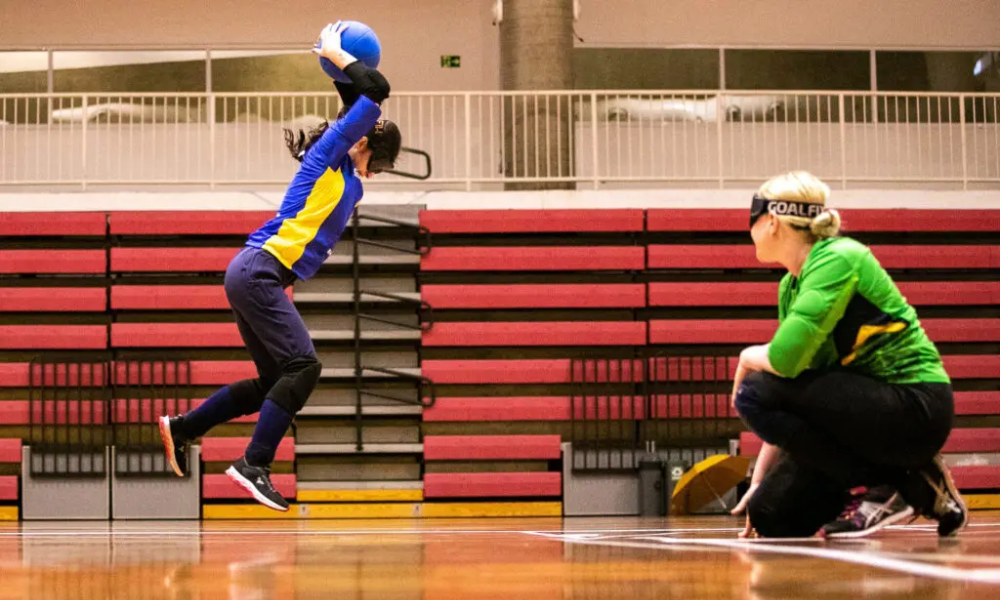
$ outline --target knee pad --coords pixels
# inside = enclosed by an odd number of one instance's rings
[[[305,404],[320,378],[322,366],[315,356],[302,356],[289,359],[282,368],[282,375],[267,394],[267,398],[293,415],[297,414]]]
[[[241,409],[243,415],[253,414],[259,411],[265,399],[267,393],[274,382],[264,380],[260,378],[243,380],[229,385],[231,395]]]
[[[757,493],[751,499],[747,506],[747,515],[752,525],[758,534],[764,537],[787,537],[782,523],[782,519],[776,515],[767,505],[766,499],[761,498],[759,488]]]
[[[765,385],[762,373],[756,372],[747,375],[737,390],[734,402],[736,408],[740,416],[745,422],[755,416],[759,412],[764,391]]]

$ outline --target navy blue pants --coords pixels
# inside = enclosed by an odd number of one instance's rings
[[[230,263],[225,276],[225,291],[242,338],[256,366],[260,379],[267,385],[265,392],[277,381],[286,362],[294,358],[308,356],[315,357],[315,350],[309,333],[299,313],[286,293],[286,289],[296,280],[295,275],[267,251],[246,246]]]
[[[807,372],[792,380],[761,372],[747,376],[734,398],[738,412],[753,432],[784,451],[781,461],[770,470],[750,502],[749,515],[757,531],[766,537],[790,537],[811,536],[823,525],[834,519],[843,507],[850,487],[890,485],[900,490],[910,503],[917,505],[904,488],[910,471],[928,463],[940,450],[950,433],[954,408],[951,386],[946,384],[926,384],[894,385],[846,370]]]
[[[319,378],[321,369],[308,330],[285,290],[297,277],[269,253],[260,249],[245,247],[231,262],[225,275],[225,290],[242,338],[256,366],[258,377],[233,383],[220,389],[195,410],[185,415],[179,426],[183,437],[192,440],[202,436],[215,426],[244,415],[261,413],[246,455],[247,461],[256,466],[266,466],[273,460],[276,449],[294,417],[311,393]]]

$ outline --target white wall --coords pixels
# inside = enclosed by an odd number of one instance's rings
[[[935,47],[977,50],[1000,47],[1000,0],[581,0],[582,13],[576,29],[586,45],[609,46],[723,45],[738,46],[791,46],[928,48]]]
[[[214,47],[219,48],[293,46],[310,47],[324,24],[341,18],[365,21],[379,34],[383,47],[383,70],[397,90],[496,89],[498,80],[498,31],[492,24],[490,0],[366,0],[358,2],[319,0],[114,0],[33,0],[29,4],[5,0],[0,1],[0,48],[85,47]],[[461,55],[463,65],[458,69],[441,69],[440,55]]]

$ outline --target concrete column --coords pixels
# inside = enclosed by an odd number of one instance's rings
[[[505,98],[503,105],[505,130],[504,171],[507,177],[571,177],[575,170],[571,141],[574,124],[574,103],[567,97],[541,97],[530,92],[573,89],[573,0],[503,0],[503,19],[500,25],[501,57],[501,76],[504,90],[527,92]],[[507,184],[506,188],[515,190],[572,189],[573,183],[536,183]]]

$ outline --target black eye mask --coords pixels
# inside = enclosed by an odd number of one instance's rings
[[[791,201],[766,199],[754,194],[750,212],[750,227],[752,228],[756,221],[763,215],[767,213],[773,213],[780,216],[792,216],[812,219],[821,214],[826,209],[822,204]]]

